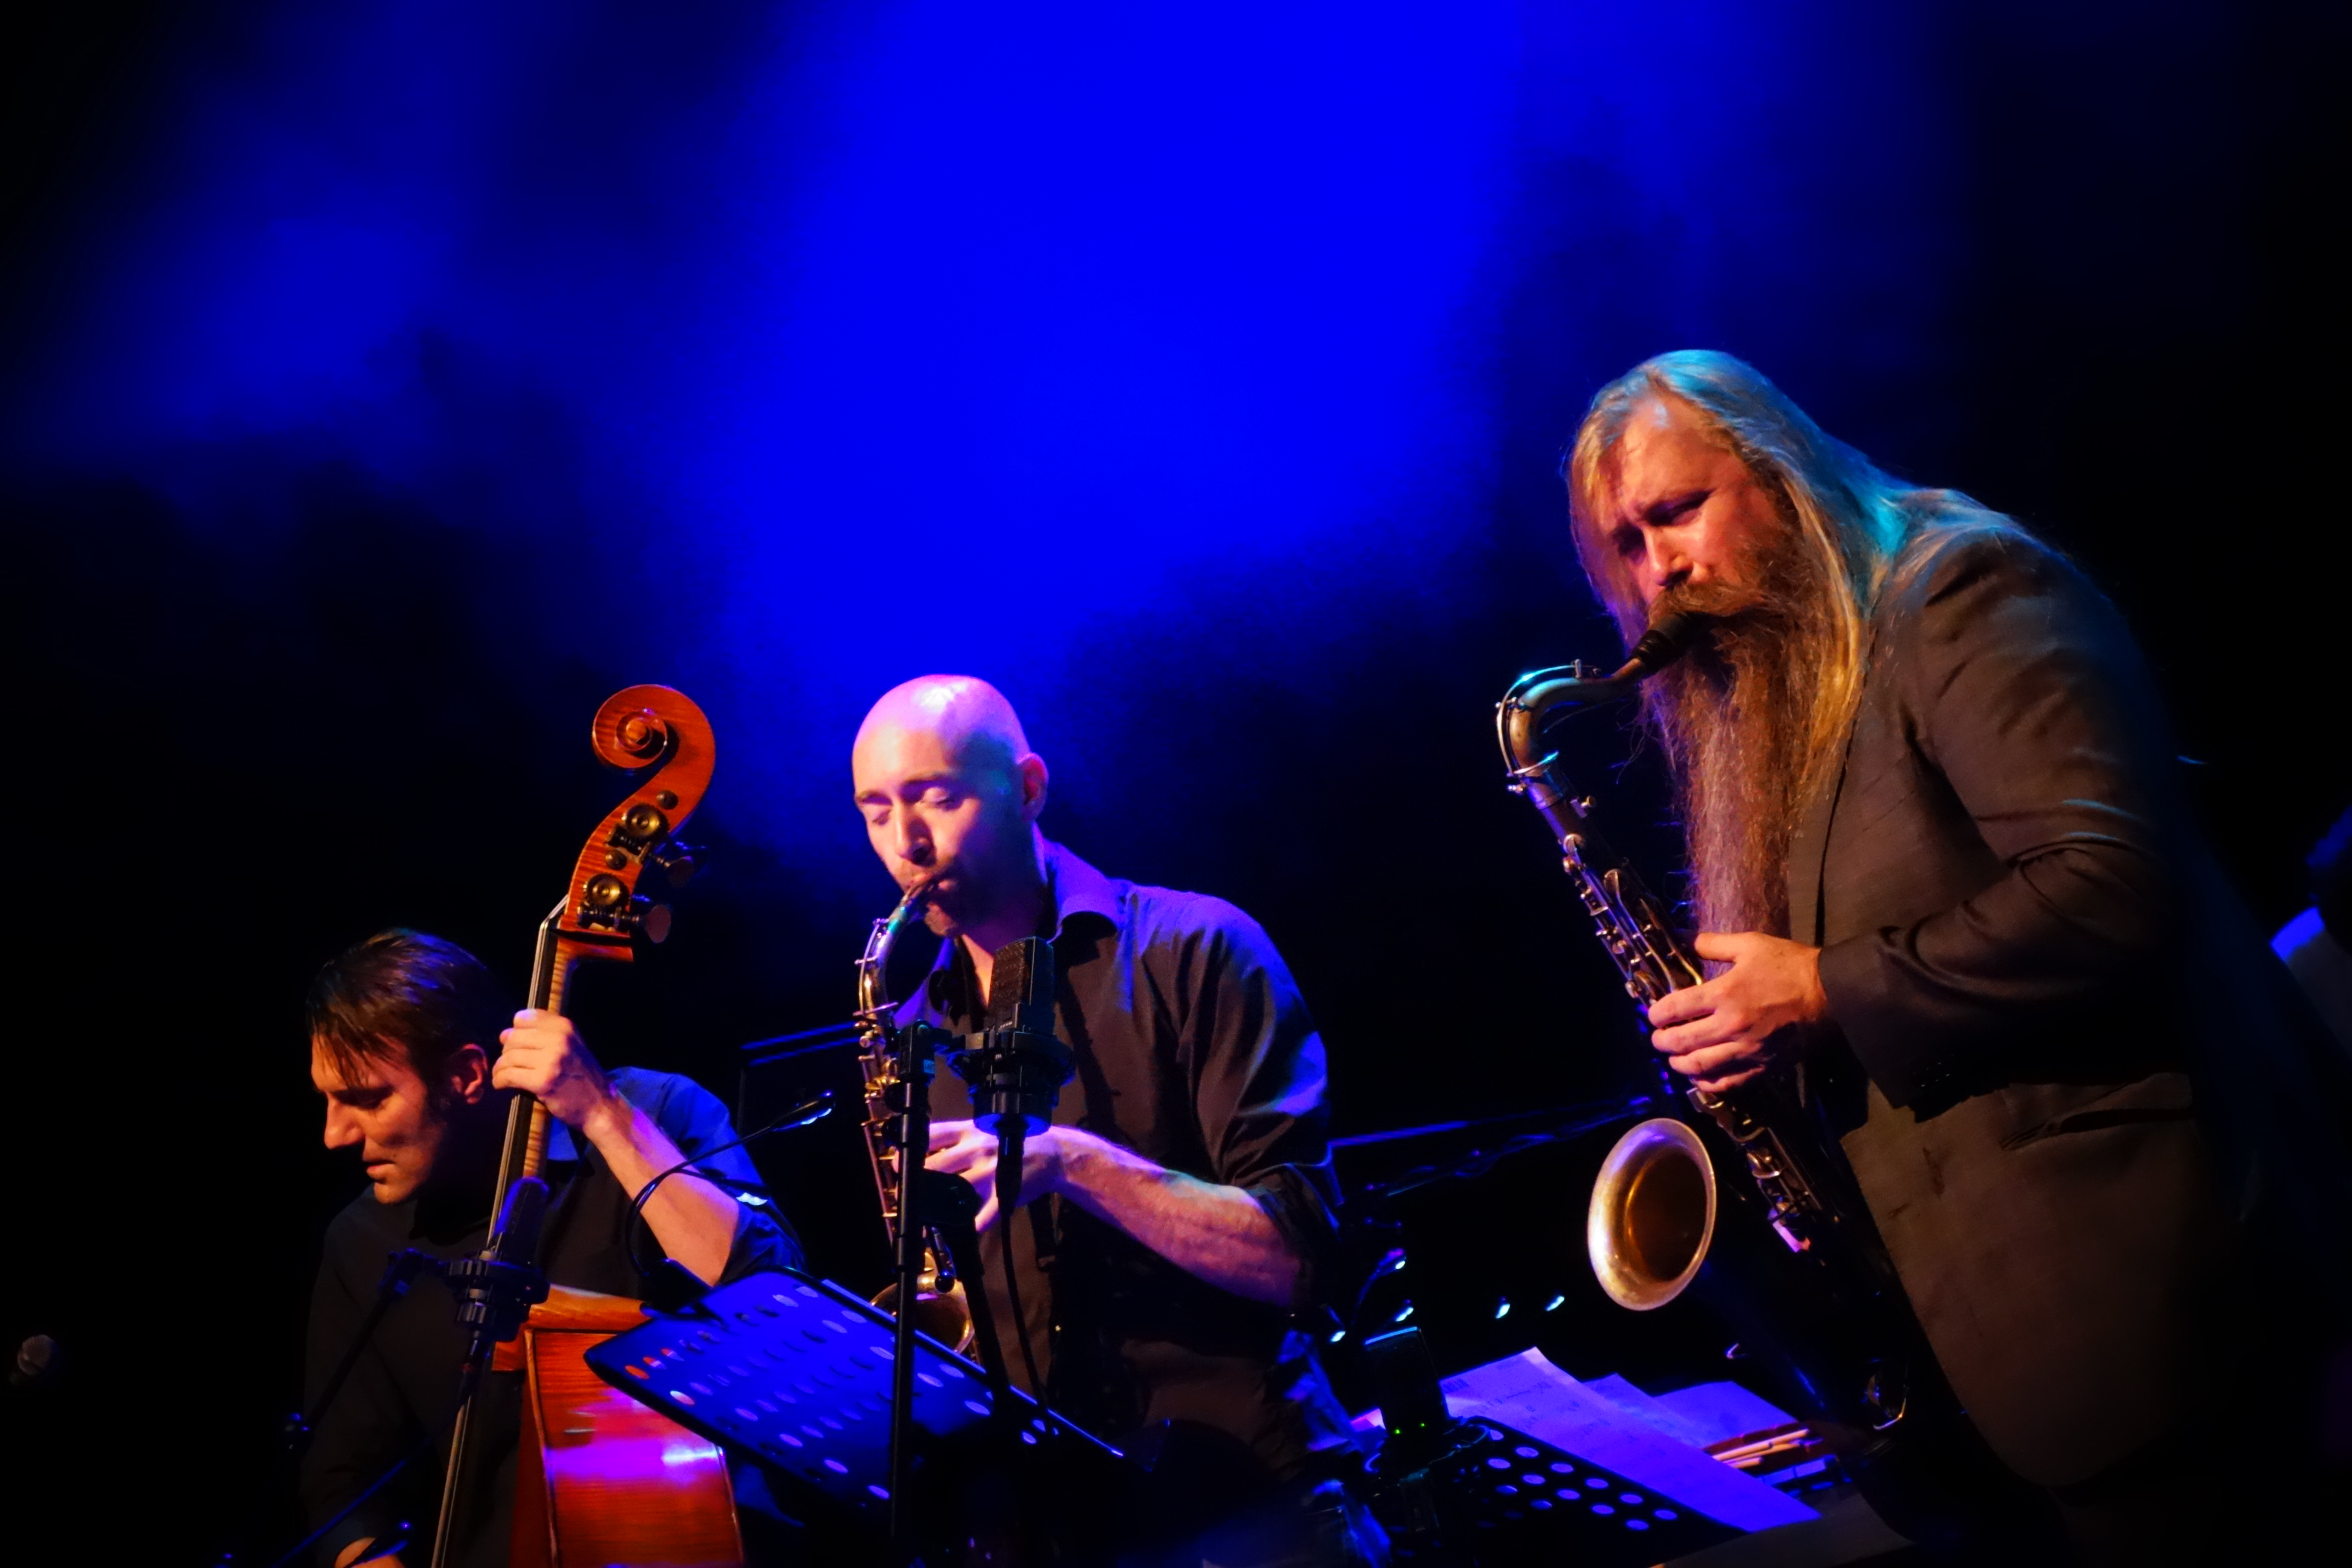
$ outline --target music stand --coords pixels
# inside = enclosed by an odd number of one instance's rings
[[[787,1270],[753,1275],[591,1348],[585,1362],[604,1381],[739,1457],[758,1459],[793,1501],[849,1522],[879,1543],[888,1531],[894,1317],[830,1281]],[[921,1462],[910,1500],[934,1539],[962,1541],[975,1533],[969,1520],[949,1517],[995,1499],[1006,1515],[979,1530],[1016,1531],[1006,1500],[1035,1484],[1064,1552],[1081,1561],[1108,1556],[1140,1471],[1120,1453],[1014,1389],[993,1394],[982,1367],[918,1333],[913,1415]],[[1021,1486],[993,1486],[976,1478],[1021,1468]]]

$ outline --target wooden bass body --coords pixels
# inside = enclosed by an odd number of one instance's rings
[[[624,1298],[554,1286],[547,1300],[534,1307],[517,1341],[499,1346],[494,1369],[525,1373],[510,1562],[517,1568],[742,1568],[743,1552],[727,1464],[718,1447],[603,1383],[583,1362],[588,1348],[646,1321],[641,1303]]]

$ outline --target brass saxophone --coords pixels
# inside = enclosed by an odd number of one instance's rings
[[[898,1082],[889,1046],[889,1029],[899,1003],[887,995],[887,971],[890,955],[909,921],[919,917],[929,897],[928,884],[909,889],[890,915],[876,921],[857,966],[857,1022],[866,1110],[864,1131],[886,1228],[895,1256],[898,1235],[898,1152],[889,1138],[889,1092]],[[956,1279],[946,1246],[937,1234],[928,1234],[913,1315],[917,1330],[963,1353],[972,1350],[976,1338],[971,1313],[962,1283]],[[896,1313],[898,1288],[895,1281],[871,1298],[877,1306]]]
[[[1714,1251],[1727,1194],[1717,1178],[1718,1162],[1744,1174],[1761,1204],[1761,1228],[1748,1221],[1732,1252],[1742,1273],[1742,1334],[1761,1339],[1780,1358],[1809,1415],[1850,1458],[1871,1458],[1903,1419],[1918,1331],[1872,1224],[1855,1194],[1842,1152],[1796,1101],[1781,1071],[1718,1095],[1690,1085],[1681,1096],[1696,1116],[1656,1116],[1627,1130],[1604,1160],[1588,1205],[1586,1237],[1590,1263],[1607,1295],[1630,1310],[1654,1310],[1681,1296]],[[1558,841],[1583,906],[1632,997],[1643,1009],[1669,992],[1702,983],[1701,967],[1673,931],[1660,901],[1593,823],[1591,798],[1575,796],[1540,737],[1549,718],[1633,696],[1640,681],[1686,653],[1707,622],[1703,616],[1667,613],[1643,635],[1622,667],[1605,674],[1577,663],[1522,676],[1497,707],[1497,731],[1511,789],[1534,805]]]

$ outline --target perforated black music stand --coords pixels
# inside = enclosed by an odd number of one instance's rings
[[[688,1308],[615,1336],[587,1352],[586,1362],[603,1380],[738,1456],[759,1459],[781,1485],[882,1537],[888,1528],[893,1318],[839,1286],[793,1271],[758,1274],[709,1293]],[[1011,1408],[1000,1408],[981,1368],[929,1337],[919,1335],[914,1418],[922,1436],[919,1507],[937,1532],[966,1533],[950,1514],[968,1506],[975,1476],[1022,1472],[1024,1485],[1049,1491],[1042,1509],[1063,1548],[1086,1558],[1116,1520],[1140,1471],[1112,1447],[1011,1389]],[[984,1488],[1008,1498],[1022,1486]]]

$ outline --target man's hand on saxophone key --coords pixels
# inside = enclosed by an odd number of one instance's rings
[[[1743,1084],[1769,1068],[1794,1060],[1803,1043],[1802,1032],[1788,1026],[1814,1022],[1828,1015],[1828,1002],[1819,974],[1819,949],[1752,931],[1735,934],[1700,932],[1692,946],[1698,958],[1730,965],[1706,983],[1669,993],[1647,1009],[1654,1047],[1667,1055],[1670,1067],[1709,1093],[1721,1093]]]

